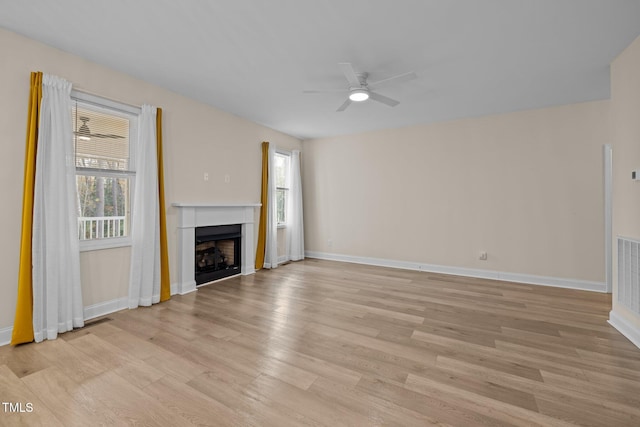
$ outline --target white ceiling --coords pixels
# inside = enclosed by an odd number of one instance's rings
[[[640,0],[218,0],[214,1],[194,0],[55,0],[0,0],[0,26],[270,127],[304,139],[395,127],[609,98],[609,63],[640,34]],[[346,98],[341,93],[303,94],[304,89],[349,88],[337,63],[350,61],[358,72],[368,72],[372,81],[409,71],[417,72],[417,80],[379,88],[378,92],[402,102],[394,108],[370,101],[354,104],[344,112],[334,112]]]

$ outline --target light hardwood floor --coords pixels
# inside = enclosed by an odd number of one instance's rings
[[[0,401],[33,403],[32,413],[4,413],[0,406],[0,425],[117,425],[314,426],[537,425],[640,426],[640,350],[607,324],[610,295],[315,260],[307,260],[245,277],[238,277],[199,288],[197,292],[151,307],[114,313],[82,329],[39,344],[0,348]]]

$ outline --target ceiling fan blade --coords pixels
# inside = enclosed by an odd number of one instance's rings
[[[361,83],[355,71],[350,63],[339,63],[340,68],[345,76],[349,83],[350,87],[361,87]]]
[[[340,93],[347,92],[347,90],[341,89],[323,89],[321,90],[304,90],[303,93],[308,94],[327,93]]]
[[[395,107],[400,102],[393,99],[379,94],[374,92],[370,92],[369,94],[369,98],[387,105],[391,107]]]
[[[340,112],[341,112],[345,110],[352,102],[348,97],[345,102],[335,111]]]
[[[104,138],[123,138],[125,137],[121,135],[111,134],[104,134],[96,133],[94,134],[90,134],[91,137]]]
[[[377,81],[373,82],[369,82],[368,85],[371,89],[391,82],[397,83],[409,81],[417,78],[416,72],[408,72]]]

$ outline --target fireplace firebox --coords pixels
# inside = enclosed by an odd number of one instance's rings
[[[241,273],[241,242],[242,224],[228,225],[197,227],[195,229],[195,277],[196,285],[201,285],[216,280]]]

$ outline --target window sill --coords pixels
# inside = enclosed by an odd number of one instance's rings
[[[124,247],[129,247],[133,244],[130,238],[110,238],[106,239],[85,240],[79,242],[79,248],[80,252],[85,252],[99,250],[110,249]]]
[[[278,224],[277,227],[279,229],[283,229],[287,228],[286,224]]]

